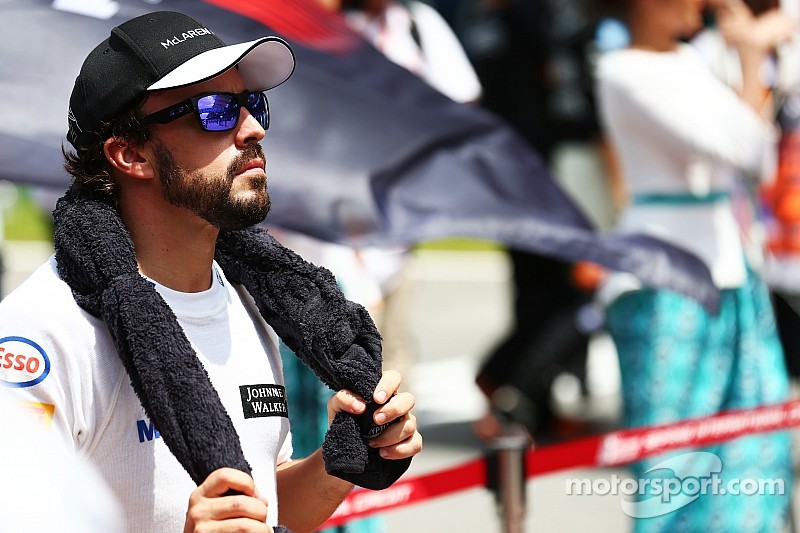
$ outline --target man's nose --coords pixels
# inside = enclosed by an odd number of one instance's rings
[[[246,107],[242,106],[240,110],[239,125],[236,137],[237,146],[243,147],[249,144],[261,142],[265,135],[265,131],[259,122],[249,111]]]

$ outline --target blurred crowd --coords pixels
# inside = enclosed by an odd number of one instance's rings
[[[712,113],[685,77],[668,79],[661,89],[668,95],[696,100],[680,128],[696,130],[697,139],[682,139],[702,152],[680,158],[663,143],[654,141],[653,153],[627,155],[633,142],[616,138],[613,95],[603,100],[603,80],[597,80],[602,58],[624,49],[640,49],[632,35],[629,11],[641,2],[517,1],[426,2],[443,17],[459,40],[480,83],[479,96],[470,99],[507,120],[550,164],[555,178],[601,230],[630,231],[630,210],[643,210],[644,204],[664,202],[670,198],[644,198],[645,194],[687,192],[702,200],[713,201],[712,187],[730,187],[730,213],[737,235],[722,245],[697,240],[694,251],[704,259],[717,278],[725,277],[726,261],[740,253],[746,256],[747,267],[769,282],[773,300],[791,302],[793,250],[792,198],[791,116],[798,79],[796,29],[799,8],[791,2],[644,2],[643,10],[658,14],[653,16],[664,29],[648,26],[640,31],[648,35],[659,30],[668,34],[665,47],[672,51],[673,44],[699,58],[714,78],[729,89],[722,94],[739,96],[730,105],[745,104],[747,118],[754,114],[759,120],[754,134],[731,139],[736,109],[721,108],[719,125],[729,131],[701,130],[702,120]],[[544,356],[548,347],[531,348],[537,337],[551,338],[561,307],[568,319],[598,300],[607,305],[621,288],[608,273],[587,264],[569,264],[515,250],[508,250],[514,270],[517,327],[489,358],[478,381],[489,395],[507,377],[492,376],[495,363],[500,374],[520,376],[510,369],[515,357],[524,360],[521,382],[539,409],[548,386],[547,377],[557,374],[552,365],[581,370],[586,338],[600,324],[595,316],[581,312],[574,332],[565,333],[563,352]],[[357,28],[391,59],[417,73],[442,92],[458,99],[429,77],[432,66],[422,69],[418,60],[429,58],[421,32],[414,6],[435,17],[421,2],[389,2],[377,1],[342,5]],[[405,33],[406,49],[416,50],[417,67],[404,63],[387,48],[392,33]],[[663,93],[648,94],[664,114],[677,114]],[[791,305],[780,306],[779,323],[792,324]],[[784,344],[791,344],[792,326],[779,329]],[[674,161],[671,168],[656,172],[657,158]],[[644,184],[634,177],[643,163],[649,166]],[[659,183],[657,175],[671,172],[683,177],[670,176],[673,182]],[[722,257],[710,257],[708,248],[724,247]],[[652,79],[636,65],[632,76]],[[453,51],[451,64],[461,64],[460,55]],[[544,422],[550,414],[542,412],[535,417]],[[716,137],[721,147],[708,146]],[[594,292],[599,286],[605,290],[599,297]],[[731,150],[739,159],[729,156],[724,150]]]
[[[645,286],[630,274],[599,271],[586,265],[568,265],[509,250],[515,268],[517,329],[488,358],[477,379],[497,411],[476,427],[489,436],[499,430],[502,417],[523,422],[539,440],[565,437],[576,430],[552,411],[551,391],[554,377],[565,370],[582,376],[587,337],[599,328],[614,340],[621,376],[622,424],[631,427],[661,424],[784,401],[790,397],[790,375],[797,377],[797,271],[798,234],[796,114],[798,83],[798,3],[619,0],[593,3],[493,2],[492,15],[466,27],[464,37],[485,87],[484,104],[508,119],[543,154],[568,189],[569,173],[556,166],[553,154],[576,141],[597,151],[599,175],[605,177],[610,230],[653,235],[690,251],[706,264],[721,295],[720,310],[711,313],[690,298]],[[635,531],[778,531],[790,522],[791,491],[784,496],[756,496],[744,500],[718,495],[666,515],[633,521]],[[727,477],[783,479],[791,487],[793,476],[790,436],[786,432],[744,438],[705,450],[720,457]],[[646,478],[665,457],[659,456],[631,465],[636,480]],[[597,195],[587,196],[587,186],[571,189],[577,202],[597,208]],[[502,54],[524,20],[528,25],[517,33],[517,58]],[[526,71],[531,88],[520,86]]]
[[[706,264],[721,295],[720,309],[713,313],[689,297],[647,287],[629,274],[609,272],[589,263],[574,264],[516,249],[507,250],[513,273],[513,328],[484,359],[475,379],[491,409],[475,426],[476,433],[490,440],[510,422],[524,425],[537,441],[559,440],[593,431],[589,424],[568,419],[554,407],[552,389],[556,377],[568,372],[586,384],[586,358],[590,337],[604,331],[614,340],[621,375],[622,425],[633,426],[660,424],[789,399],[790,376],[798,375],[796,295],[800,293],[800,204],[797,200],[800,145],[797,140],[800,45],[797,40],[800,3],[671,0],[587,1],[540,0],[448,2],[365,0],[329,6],[343,11],[349,23],[389,59],[415,73],[452,100],[483,107],[503,118],[541,154],[556,179],[601,231],[645,232],[692,252]],[[377,318],[387,343],[386,364],[408,369],[415,359],[413,333],[408,327],[409,296],[402,297],[402,272],[407,250],[355,250],[304,240],[307,252],[334,269],[349,294],[363,301]],[[753,496],[744,502],[718,496],[661,517],[635,520],[636,531],[740,530],[773,532],[788,524],[791,491],[783,496]],[[746,438],[705,450],[720,456],[729,477],[782,479],[792,486],[790,439],[786,432]],[[664,456],[631,465],[639,480]],[[286,235],[290,243],[306,238]]]

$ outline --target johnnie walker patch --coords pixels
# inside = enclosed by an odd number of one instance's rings
[[[243,385],[239,387],[245,419],[253,418],[277,416],[288,417],[288,411],[285,391],[285,387],[277,384],[260,384],[258,385]]]

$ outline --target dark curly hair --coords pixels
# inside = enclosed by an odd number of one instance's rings
[[[62,152],[64,159],[64,168],[73,178],[74,184],[88,191],[95,193],[105,200],[115,204],[117,195],[117,185],[111,175],[110,170],[110,165],[106,158],[104,151],[104,143],[109,138],[117,138],[135,144],[142,144],[149,138],[149,129],[143,122],[143,114],[142,110],[143,98],[122,112],[110,122],[105,124],[101,130],[96,133],[96,141],[87,148],[82,148],[75,151],[68,151],[62,144]]]

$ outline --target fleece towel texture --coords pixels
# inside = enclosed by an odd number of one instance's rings
[[[60,276],[68,283],[79,306],[105,321],[138,398],[171,451],[198,485],[215,469],[228,466],[250,473],[237,433],[216,392],[171,309],[148,281],[139,274],[132,239],[114,207],[74,185],[59,201],[54,212],[56,257]],[[265,230],[255,228],[219,233],[216,259],[231,282],[243,284],[255,301],[261,314],[287,345],[333,390],[350,389],[369,401],[381,375],[381,341],[377,329],[364,308],[345,299],[330,272],[305,261],[275,241]],[[323,455],[328,473],[370,489],[382,489],[392,484],[407,470],[411,460],[390,461],[382,458],[367,444],[367,437],[376,431],[370,415],[376,406],[370,403],[367,414],[356,416],[340,412],[330,427],[323,444]]]

